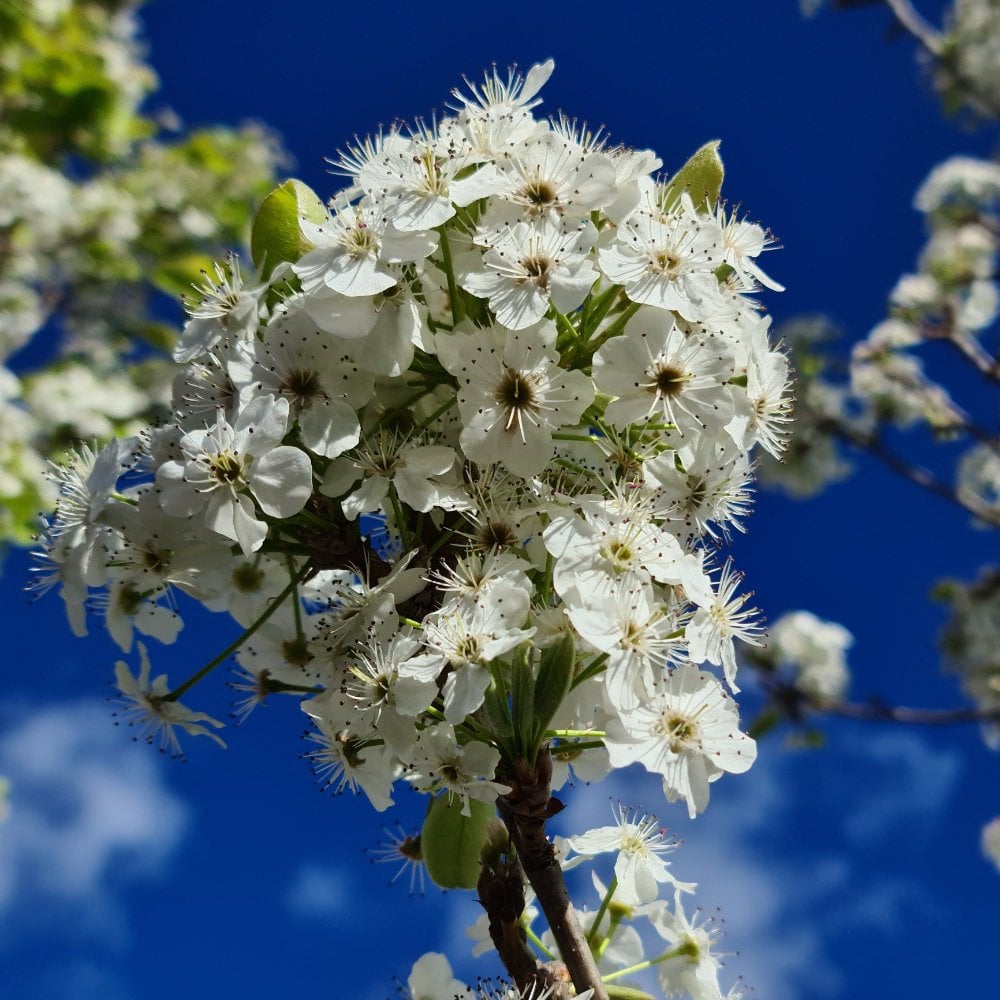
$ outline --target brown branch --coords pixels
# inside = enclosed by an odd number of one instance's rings
[[[540,750],[534,766],[523,760],[514,762],[513,774],[504,774],[503,779],[513,790],[498,800],[499,812],[509,832],[525,874],[533,888],[577,993],[593,988],[593,1000],[608,1000],[608,995],[568,894],[564,876],[553,846],[546,836],[545,821],[563,807],[550,794],[552,764],[548,749]]]
[[[879,438],[854,431],[832,418],[819,420],[819,429],[827,431],[844,441],[872,455],[897,474],[933,494],[959,507],[988,524],[1000,525],[1000,515],[997,511],[962,496],[956,489],[934,477],[928,470],[912,465],[885,445]]]
[[[524,872],[516,856],[509,853],[498,858],[484,861],[477,885],[478,899],[487,914],[490,936],[504,966],[519,988],[523,990],[534,984],[549,985],[558,980],[558,974],[538,960],[527,945],[525,933],[520,921],[525,905]]]
[[[807,711],[836,717],[865,721],[889,722],[910,725],[943,726],[959,724],[1000,722],[1000,707],[988,709],[971,706],[942,709],[918,708],[888,704],[876,696],[864,702],[831,701],[807,694],[791,683],[782,680],[770,672],[772,668],[757,664],[761,674],[763,685],[772,703],[792,721],[802,721]]]
[[[815,711],[834,716],[865,721],[887,721],[905,724],[940,726],[974,722],[979,723],[1000,722],[1000,709],[982,709],[974,707],[962,707],[950,709],[927,709],[888,705],[875,700],[865,703],[825,702],[808,699],[809,706]]]

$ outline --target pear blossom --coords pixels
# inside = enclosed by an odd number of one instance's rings
[[[550,62],[467,86],[434,124],[398,125],[348,146],[334,164],[347,185],[325,203],[298,185],[296,203],[261,215],[252,241],[270,276],[244,277],[233,259],[207,277],[174,355],[181,368],[161,402],[167,419],[99,452],[85,451],[53,478],[62,498],[43,536],[36,590],[61,586],[72,626],[83,632],[87,607],[102,614],[113,639],[127,651],[139,634],[174,643],[193,600],[236,621],[244,633],[170,692],[165,676],[152,679],[144,645],[138,678],[121,662],[116,670],[126,715],[150,739],[177,753],[177,729],[213,737],[217,722],[177,701],[236,651],[235,714],[243,722],[274,694],[297,698],[311,725],[305,757],[325,790],[364,794],[377,812],[391,807],[397,784],[458,803],[471,819],[473,800],[497,807],[513,832],[520,809],[541,821],[559,808],[549,792],[638,763],[659,776],[667,801],[682,800],[692,818],[706,809],[712,781],[752,766],[757,745],[739,730],[734,641],[756,642],[762,629],[731,563],[713,555],[749,512],[753,448],[780,455],[789,416],[789,366],[754,295],[776,285],[756,264],[771,235],[719,204],[692,203],[684,167],[671,188],[656,181],[657,154],[621,146],[572,117],[534,117]],[[670,948],[653,962],[666,990],[716,1000],[717,957],[712,933],[656,898],[662,886],[694,890],[674,877],[664,857],[673,847],[653,817],[619,808],[614,823],[560,842],[566,868],[614,855],[613,893],[592,873],[601,904],[581,915],[601,976],[619,974],[643,961],[643,942],[631,918],[647,918]],[[990,284],[996,240],[971,220],[934,242],[921,265],[935,280],[899,289],[897,330],[915,331],[943,297],[970,330],[993,310],[989,292],[941,274],[942,261],[967,260],[973,280]],[[512,931],[530,933],[553,955],[569,956],[559,928],[531,930],[533,889],[517,885],[531,855],[490,820],[477,950],[498,925],[485,882],[510,877]],[[430,953],[413,967],[404,996],[423,1000],[466,991],[443,957]],[[480,982],[473,991],[485,1000],[540,1000],[565,993],[560,966],[543,964],[530,988]],[[911,343],[873,335],[857,371],[900,388],[908,363],[892,360]],[[109,417],[90,401],[118,384],[86,383],[84,413],[62,379],[51,419]],[[433,828],[396,840],[387,856],[432,860]],[[980,461],[962,482],[993,483],[992,467]],[[139,409],[123,396],[115,419],[131,422]],[[728,688],[700,665],[721,666]]]
[[[756,756],[756,743],[738,730],[738,710],[716,679],[689,662],[678,667],[658,685],[656,693],[632,710],[620,712],[609,724],[606,742],[612,765],[617,767],[640,762],[647,770],[661,775],[664,793],[669,802],[684,798],[692,819],[707,807],[711,783],[726,773],[742,773],[749,769]]]
[[[165,463],[158,471],[157,481],[162,507],[170,514],[184,518],[200,512],[207,528],[238,543],[245,555],[259,550],[268,532],[266,523],[255,516],[254,499],[265,514],[286,518],[300,510],[312,492],[312,471],[307,455],[297,448],[280,444],[287,428],[289,405],[286,399],[260,395],[244,409],[232,427],[220,413],[214,427],[187,433],[180,443],[185,458]]]
[[[696,662],[708,662],[723,666],[727,683],[734,694],[739,690],[735,683],[737,666],[733,639],[737,638],[750,645],[761,645],[762,629],[758,621],[759,613],[756,608],[744,608],[752,594],[735,595],[743,576],[734,571],[731,562],[727,561],[720,573],[715,597],[710,604],[697,609],[685,629],[685,638],[688,644],[689,657]]]
[[[543,218],[536,223],[516,222],[512,225],[504,223],[492,231],[480,226],[475,242],[487,248],[481,259],[474,254],[467,255],[459,279],[462,287],[474,295],[487,299],[499,323],[512,330],[522,330],[535,324],[545,316],[551,303],[560,312],[571,312],[581,304],[599,276],[587,256],[598,234],[588,219],[573,226]]]
[[[554,453],[553,432],[576,422],[595,397],[592,382],[580,372],[562,369],[553,350],[554,326],[545,320],[513,333],[496,328],[459,332],[438,338],[438,355],[445,368],[459,380],[458,405],[464,424],[459,441],[466,456],[480,464],[502,462],[514,475],[527,476],[539,473]]]
[[[615,426],[622,427],[649,419],[656,413],[664,422],[674,425],[681,436],[723,426],[733,415],[733,396],[727,384],[734,374],[734,359],[723,339],[706,334],[686,333],[678,327],[669,313],[646,306],[630,319],[622,336],[609,340],[594,356],[594,380],[599,389],[619,397],[607,405],[606,419]]]
[[[723,299],[715,272],[724,257],[721,229],[716,222],[696,214],[689,196],[685,193],[672,213],[665,215],[647,204],[636,209],[621,225],[613,240],[598,251],[600,269],[609,280],[622,286],[631,301],[675,311],[685,319],[694,322],[707,319],[723,305]]]
[[[373,296],[394,286],[398,277],[387,265],[395,263],[420,261],[433,252],[437,245],[437,234],[400,232],[373,204],[345,205],[321,224],[305,218],[299,220],[304,237],[315,247],[291,267],[301,282],[306,295],[326,288],[348,297]]]
[[[656,817],[635,813],[620,806],[615,806],[616,825],[595,828],[584,833],[563,838],[560,843],[577,856],[576,862],[607,852],[616,852],[615,875],[617,882],[616,897],[628,907],[652,902],[658,896],[660,883],[669,883],[680,891],[693,892],[697,884],[678,882],[661,856],[676,849],[676,844],[666,839]],[[564,868],[569,867],[571,863],[564,863]]]
[[[656,965],[660,987],[667,996],[689,994],[693,1000],[724,1000],[718,982],[720,958],[715,946],[721,931],[698,917],[690,918],[684,913],[681,894],[675,890],[673,910],[663,902],[650,904],[647,914],[651,924],[669,946],[668,957]]]
[[[410,771],[406,777],[415,787],[428,791],[442,791],[451,799],[458,798],[462,804],[462,815],[471,815],[470,798],[492,803],[498,795],[510,791],[510,787],[493,780],[495,771],[500,759],[499,751],[479,741],[471,741],[462,746],[456,740],[453,727],[447,723],[439,723],[421,732],[410,755]]]
[[[224,741],[209,728],[220,729],[224,724],[204,713],[192,711],[177,701],[169,698],[170,691],[165,673],[150,680],[151,664],[146,647],[139,642],[140,666],[138,675],[133,675],[125,661],[118,661],[115,670],[117,686],[120,694],[118,715],[129,726],[138,726],[140,739],[175,757],[183,756],[175,728],[179,728],[191,735],[205,735],[225,748]]]
[[[191,361],[206,353],[225,339],[249,339],[256,333],[268,283],[257,277],[249,284],[245,284],[236,255],[230,255],[225,266],[213,265],[215,281],[206,271],[204,285],[195,287],[202,300],[190,310],[190,317],[174,350],[174,360],[183,364]],[[285,268],[279,268],[273,279],[280,277]]]
[[[468,987],[453,976],[450,964],[443,954],[431,952],[424,955],[414,963],[407,981],[408,992],[404,1000],[442,1000],[447,997],[458,996],[468,992]]]

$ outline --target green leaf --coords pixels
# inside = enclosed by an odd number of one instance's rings
[[[575,645],[572,634],[567,632],[564,636],[543,651],[534,692],[534,709],[539,734],[546,729],[572,686],[576,660]]]
[[[157,289],[172,296],[190,295],[192,287],[203,281],[203,272],[212,270],[212,259],[205,254],[193,253],[184,256],[165,259],[157,264],[152,271],[150,280]]]
[[[495,806],[476,799],[469,799],[470,817],[462,816],[460,799],[442,795],[432,800],[421,833],[421,850],[428,874],[437,885],[443,888],[475,888],[480,874],[482,849],[487,839],[491,822],[495,817]]]
[[[629,987],[610,984],[606,984],[605,987],[609,1000],[656,1000],[653,996],[643,991]]]
[[[697,211],[710,211],[718,201],[724,177],[724,168],[718,152],[720,140],[714,140],[702,146],[673,177],[666,186],[663,196],[663,206],[665,210],[670,210],[678,203],[683,192],[687,191]]]
[[[520,753],[527,759],[533,761],[536,748],[534,717],[534,680],[531,659],[532,645],[530,641],[521,644],[515,651],[511,667],[511,687],[512,717],[515,737]]]
[[[254,264],[261,269],[266,279],[278,263],[296,261],[313,246],[301,234],[299,222],[302,217],[320,225],[328,215],[321,200],[307,185],[295,179],[290,179],[268,194],[260,205],[253,222],[251,234],[251,251]]]

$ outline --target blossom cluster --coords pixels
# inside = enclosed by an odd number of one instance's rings
[[[853,346],[850,355],[848,385],[829,377],[835,366],[826,357],[831,330],[820,321],[797,321],[781,331],[793,346],[798,374],[806,379],[798,392],[797,427],[783,466],[768,463],[764,476],[798,495],[806,495],[843,476],[847,468],[837,452],[837,439],[880,452],[898,466],[908,459],[888,457],[884,440],[888,428],[929,430],[936,440],[962,443],[955,465],[955,491],[962,504],[985,523],[1000,523],[1000,462],[991,416],[974,396],[956,398],[953,366],[937,364],[936,351],[948,349],[975,370],[977,378],[996,384],[997,319],[1000,314],[1000,287],[997,282],[1000,164],[956,155],[935,167],[915,195],[914,206],[925,216],[929,233],[915,272],[903,275],[889,294],[889,315]]]
[[[661,776],[667,799],[683,799],[692,817],[706,807],[712,781],[752,765],[755,744],[738,729],[735,638],[754,643],[761,630],[737,572],[716,551],[747,513],[754,446],[779,454],[788,417],[788,367],[753,296],[769,279],[756,260],[770,242],[764,230],[730,212],[703,183],[719,160],[710,146],[670,183],[655,179],[656,155],[612,145],[565,118],[550,122],[532,116],[551,63],[456,93],[456,115],[362,141],[339,158],[350,185],[325,206],[296,190],[299,252],[283,262],[261,253],[262,271],[251,277],[234,257],[207,276],[177,347],[171,421],[93,453],[84,451],[56,474],[62,496],[47,532],[47,561],[39,585],[59,582],[76,630],[85,630],[88,605],[127,653],[136,631],[172,643],[182,626],[177,591],[231,615],[250,632],[238,651],[248,709],[273,691],[307,692],[316,769],[330,785],[361,789],[379,810],[389,806],[396,780],[470,800],[496,797],[511,677],[522,669],[539,685],[565,670],[540,726],[563,759],[588,778],[637,761]],[[144,648],[140,681],[119,685],[171,750],[176,725],[204,732],[202,713],[180,713],[180,689],[151,682]],[[569,667],[552,666],[569,641]]]
[[[198,275],[199,265],[245,235],[249,203],[266,194],[281,156],[276,140],[259,125],[185,132],[164,113],[155,122],[141,114],[140,103],[155,86],[155,75],[145,62],[135,4],[50,1],[8,5],[0,12],[0,473],[0,540],[28,545],[37,526],[38,511],[50,508],[57,498],[45,476],[46,461],[77,441],[105,441],[116,434],[135,433],[168,406],[172,366],[163,349],[177,336],[149,304],[153,292],[176,294]]]

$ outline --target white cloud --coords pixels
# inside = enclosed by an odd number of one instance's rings
[[[156,877],[178,845],[187,822],[187,808],[165,785],[159,759],[144,746],[135,746],[125,732],[113,726],[107,704],[88,700],[41,708],[6,704],[2,715],[10,721],[0,743],[0,772],[10,779],[10,814],[0,833],[0,918],[8,931],[15,926],[40,929],[51,935],[58,926],[66,933],[100,933],[111,944],[123,928],[117,891],[130,882]]]
[[[286,906],[293,915],[307,918],[336,916],[342,912],[351,899],[350,876],[345,870],[333,866],[314,863],[307,863],[299,868],[286,895]]]
[[[944,813],[944,807],[960,770],[960,758],[956,752],[946,750],[911,731],[880,731],[847,749],[851,779],[864,781],[866,795],[878,808],[852,810],[845,822],[846,832],[859,844],[869,843],[874,839],[889,836],[927,836]]]

